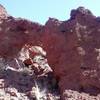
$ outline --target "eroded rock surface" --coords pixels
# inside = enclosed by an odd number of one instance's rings
[[[78,92],[84,92],[93,95],[99,95],[100,91],[100,19],[99,17],[95,17],[90,11],[82,7],[77,8],[79,9],[75,9],[71,11],[71,16],[69,20],[65,21],[60,21],[56,19],[51,18],[47,21],[45,25],[39,25],[41,24],[31,22],[25,19],[17,18],[12,17],[7,15],[6,18],[0,17],[0,54],[1,58],[3,58],[5,62],[13,67],[20,69],[19,65],[17,64],[16,60],[17,58],[18,62],[30,65],[34,63],[30,59],[32,55],[36,56],[37,52],[32,52],[30,57],[26,54],[30,53],[27,50],[23,51],[24,57],[21,58],[18,56],[21,51],[23,47],[27,45],[29,49],[33,46],[39,46],[43,48],[46,52],[46,57],[50,66],[53,71],[54,76],[58,83],[61,95],[62,100],[69,100],[66,95],[68,95],[66,91],[68,90],[72,90],[77,91],[77,92],[72,92],[81,95],[77,93]],[[0,8],[0,16],[2,15],[6,15],[5,12],[2,12],[2,5]],[[95,99],[100,100],[99,96]],[[36,71],[38,74],[38,71],[36,67],[35,67],[37,71]],[[81,99],[77,99],[79,100],[84,100],[80,97]],[[90,100],[88,99],[86,98],[86,100]],[[93,97],[88,97],[91,98]]]

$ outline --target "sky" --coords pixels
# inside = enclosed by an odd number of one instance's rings
[[[0,4],[2,4],[6,9],[8,13],[9,14],[15,17],[19,17],[23,18],[36,22],[43,24],[45,24],[49,17],[54,18],[56,18],[62,21],[69,19],[70,15],[70,11],[73,9],[75,9],[79,7],[80,6],[84,6],[86,8],[91,10],[94,15],[99,16],[100,14],[100,0],[0,0]]]

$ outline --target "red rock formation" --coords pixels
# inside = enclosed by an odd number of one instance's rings
[[[44,26],[37,23],[33,23],[24,19],[17,19],[7,15],[6,19],[1,19],[0,28],[0,56],[5,58],[6,59],[10,59],[16,57],[17,55],[25,44],[27,44],[31,46],[39,46],[43,48],[47,53],[47,57],[49,64],[53,70],[55,76],[59,81],[59,86],[61,93],[65,92],[66,89],[70,89],[79,91],[88,92],[91,94],[96,94],[100,92],[100,41],[100,18],[95,17],[90,11],[82,7],[77,8],[79,9],[73,10],[72,10],[71,14],[71,18],[67,21],[60,21],[56,19],[51,18],[48,20]],[[2,15],[3,13],[2,11],[0,14]]]

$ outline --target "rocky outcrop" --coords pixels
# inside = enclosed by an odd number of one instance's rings
[[[1,5],[0,10],[0,16],[5,15],[3,16],[7,16],[3,18],[0,17],[0,55],[5,61],[6,62],[12,61],[16,58],[20,61],[18,62],[23,62],[26,64],[32,64],[31,60],[27,57],[26,56],[26,60],[24,56],[24,60],[20,59],[18,55],[19,55],[23,47],[26,45],[29,47],[36,46],[38,46],[42,48],[46,51],[46,57],[50,66],[53,71],[54,76],[56,79],[58,83],[61,95],[63,100],[68,100],[63,96],[67,95],[67,90],[75,90],[75,91],[88,93],[94,95],[96,95],[100,93],[100,45],[100,19],[99,17],[95,17],[90,11],[82,7],[80,7],[77,9],[71,11],[71,16],[69,20],[65,21],[60,21],[56,19],[51,18],[47,21],[45,25],[41,25],[37,23],[34,23],[24,19],[19,18],[15,18],[5,13],[5,10]],[[35,55],[35,52],[31,54]]]

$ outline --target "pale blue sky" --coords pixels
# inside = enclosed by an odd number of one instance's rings
[[[100,0],[0,0],[0,3],[5,6],[5,7],[10,15],[14,16],[15,17],[20,17],[24,18],[37,22],[44,24],[48,19],[49,17],[53,17],[58,19],[61,20],[67,20],[69,18],[71,9],[78,8],[76,7],[83,6],[89,9],[93,12],[94,15],[99,16],[100,14]]]

